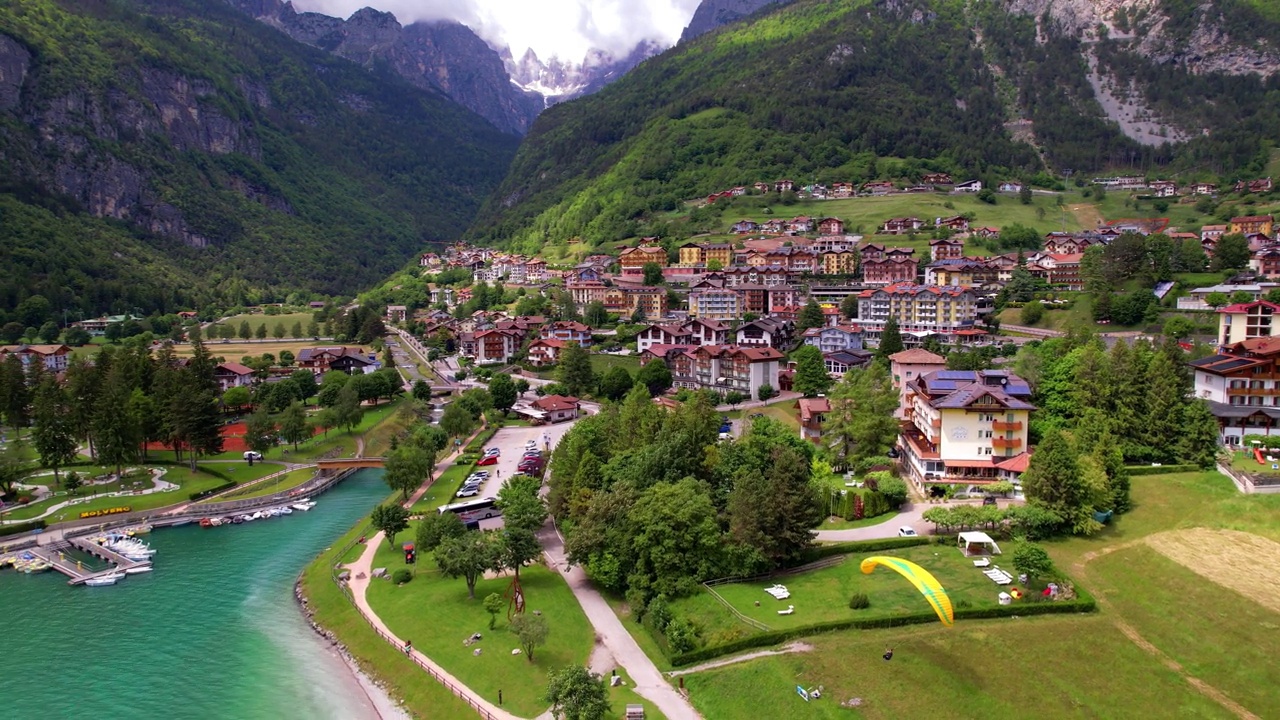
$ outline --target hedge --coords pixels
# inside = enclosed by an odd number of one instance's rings
[[[897,537],[860,541],[854,541],[834,543],[815,546],[807,550],[804,554],[800,564],[806,564],[824,558],[837,555],[903,548],[930,544],[932,540],[927,536],[918,536],[914,537]]]
[[[484,430],[480,432],[472,442],[465,446],[464,453],[473,453],[477,454],[483,452],[485,445],[491,440],[501,427],[501,425],[495,424],[488,427]]]
[[[228,480],[221,485],[201,491],[192,493],[188,497],[193,501],[197,501],[215,494],[234,488],[238,484],[234,481]]]
[[[1185,464],[1181,465],[1137,466],[1126,467],[1130,476],[1135,476],[1165,474],[1197,472],[1201,470],[1199,466],[1191,464]]]
[[[794,639],[826,632],[850,629],[874,629],[937,622],[937,615],[931,612],[911,614],[848,619],[761,633],[720,645],[700,649],[668,658],[672,665],[678,667],[699,663],[739,651],[774,645]],[[1078,597],[1074,600],[1053,602],[1030,602],[1013,605],[978,608],[955,609],[955,619],[981,619],[1048,614],[1062,614],[1092,612],[1096,610],[1096,602],[1092,596],[1076,587]]]
[[[40,530],[46,528],[46,522],[41,519],[29,522],[13,525],[0,526],[0,537],[22,534],[36,530]]]

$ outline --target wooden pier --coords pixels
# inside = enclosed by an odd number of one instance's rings
[[[150,560],[137,561],[129,559],[118,553],[82,538],[71,538],[62,543],[29,549],[28,551],[48,562],[58,571],[68,576],[70,585],[82,585],[85,581],[98,577],[139,567],[152,565]],[[67,547],[72,547],[112,563],[113,567],[101,570],[89,570],[65,558],[60,551]]]

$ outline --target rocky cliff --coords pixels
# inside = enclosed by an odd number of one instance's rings
[[[766,6],[788,2],[790,0],[702,0],[696,10],[689,24],[682,33],[681,42],[690,40],[721,26],[735,22],[755,13]]]
[[[622,58],[598,49],[591,50],[580,63],[566,62],[554,56],[545,62],[530,48],[518,61],[514,60],[508,47],[503,49],[501,56],[512,82],[526,91],[544,97],[546,106],[596,92],[623,75],[643,61],[661,52],[662,47],[653,41],[642,41]]]

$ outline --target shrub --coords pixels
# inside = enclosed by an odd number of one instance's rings
[[[955,609],[967,609],[971,607],[971,603],[968,599],[962,598],[957,600],[955,604]]]
[[[664,595],[658,595],[649,602],[646,612],[646,620],[658,633],[665,633],[672,621],[672,616],[670,608]]]
[[[818,545],[807,550],[797,564],[804,564],[832,556],[918,546],[931,544],[932,540],[927,536],[898,537],[861,541],[855,541]],[[950,542],[955,542],[953,537]]]
[[[671,652],[681,654],[693,651],[698,645],[697,631],[691,622],[683,618],[674,619],[668,624],[665,635]]]
[[[859,592],[852,595],[849,602],[849,608],[855,610],[865,609],[870,607],[871,603],[869,597],[864,593]]]
[[[392,579],[395,584],[400,585],[410,582],[413,578],[413,574],[409,569],[397,569],[393,574]]]
[[[0,526],[0,537],[21,534],[45,528],[47,523],[43,520],[35,520],[30,522],[4,526]]]

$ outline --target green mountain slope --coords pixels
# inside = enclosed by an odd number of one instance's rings
[[[401,266],[424,242],[460,236],[482,200],[501,180],[517,141],[440,95],[413,88],[389,72],[369,71],[288,38],[216,1],[0,0],[0,261],[0,307],[10,307],[26,294],[44,294],[57,307],[96,312],[128,305],[145,311],[213,299],[231,303],[282,296],[292,290],[352,294]]]
[[[1070,5],[1039,0],[976,3],[957,0],[800,0],[763,16],[713,31],[648,61],[600,93],[544,112],[528,135],[499,191],[489,199],[468,236],[478,242],[503,243],[527,251],[580,236],[590,246],[643,234],[658,234],[683,201],[738,185],[787,178],[800,182],[864,181],[889,176],[911,178],[932,170],[997,182],[1012,177],[1028,178],[1042,170],[1092,172],[1124,166],[1221,172],[1246,170],[1266,158],[1267,139],[1280,135],[1280,126],[1268,125],[1280,106],[1272,101],[1279,73],[1266,80],[1250,75],[1196,78],[1183,65],[1146,62],[1158,79],[1129,88],[1136,97],[1153,88],[1169,105],[1170,88],[1184,88],[1201,107],[1169,118],[1197,139],[1174,146],[1131,138],[1094,96],[1085,52],[1099,43],[1102,68],[1115,78],[1116,56],[1141,56],[1141,46],[1102,43],[1048,16],[1049,10]],[[1037,3],[1048,41],[1037,41]],[[1214,132],[1204,138],[1197,123],[1206,120]],[[1017,141],[1006,127],[1019,128]]]

